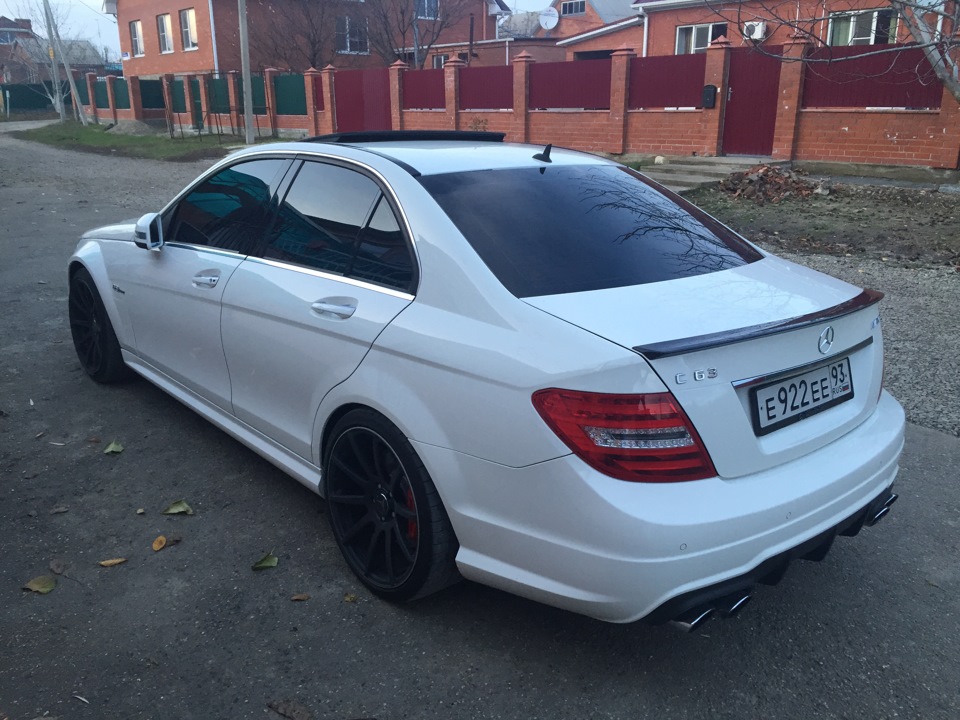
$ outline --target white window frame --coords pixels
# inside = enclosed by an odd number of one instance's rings
[[[437,20],[440,16],[440,0],[415,0],[416,4],[416,13],[417,19],[432,20]]]
[[[131,52],[133,57],[143,57],[145,53],[143,38],[142,22],[139,20],[134,20],[129,23],[129,28],[131,43]]]
[[[432,56],[432,67],[435,69],[442,69],[448,60],[450,56],[447,54],[437,54]]]
[[[369,55],[369,43],[368,26],[366,18],[357,18],[348,15],[336,17],[336,54]],[[340,29],[341,22],[345,29],[343,33]]]
[[[728,23],[723,22],[709,23],[677,26],[675,40],[675,55],[688,54],[695,54],[705,52],[712,41],[714,27],[721,26],[725,28],[721,35],[727,35],[729,30]],[[689,31],[691,37],[690,50],[681,52],[681,36],[685,31]],[[698,46],[696,43],[697,30],[707,28],[706,34],[707,40],[706,45]]]
[[[172,20],[170,14],[163,14],[157,15],[158,41],[161,54],[168,54],[174,52],[174,45],[172,35]]]
[[[181,42],[184,51],[196,51],[199,47],[196,23],[195,8],[185,8],[178,11],[180,27]]]
[[[887,44],[896,44],[898,39],[899,24],[900,20],[899,15],[889,7],[866,10],[830,13],[827,34],[828,44],[836,47],[855,46],[871,46],[876,44],[879,13],[888,11],[894,13],[890,23]],[[856,31],[856,18],[867,14],[871,14],[870,32],[869,37],[865,36],[858,37],[854,35]],[[850,19],[846,40],[842,42],[834,43],[835,20],[842,19]],[[868,42],[855,42],[859,40],[865,40]]]
[[[561,16],[581,15],[586,13],[586,4],[585,0],[565,0],[561,3],[560,12]]]

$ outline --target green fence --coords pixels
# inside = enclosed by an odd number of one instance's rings
[[[127,110],[131,108],[128,84],[125,78],[116,78],[114,85],[114,97],[116,109]]]
[[[109,104],[107,86],[106,81],[98,81],[94,85],[94,96],[96,109],[109,109]]]
[[[304,76],[300,74],[289,74],[287,75],[276,75],[274,82],[274,88],[276,93],[277,115],[307,115],[306,94]]]
[[[10,111],[14,112],[30,110],[43,110],[53,107],[47,93],[52,93],[50,83],[42,84],[14,84],[0,85],[0,89],[4,94],[4,104],[7,100],[7,93],[9,93]],[[65,101],[68,108],[70,103],[69,94]]]
[[[200,93],[200,82],[199,78],[194,77],[190,79],[190,90],[193,108],[191,108],[193,124],[196,129],[202,130],[204,126],[204,117]]]
[[[171,85],[172,105],[172,111],[176,113],[183,113],[187,112],[184,84],[183,79],[174,79]]]
[[[165,108],[165,103],[162,84],[162,80],[146,80],[140,79],[141,104],[144,109],[161,109]]]
[[[210,112],[215,113],[226,114],[230,112],[230,104],[227,78],[215,78],[211,77],[207,79],[207,86],[209,109]]]
[[[253,103],[253,113],[256,115],[263,115],[267,114],[265,87],[264,77],[257,75],[252,75],[251,79]],[[236,79],[237,86],[236,88],[239,108],[242,112],[244,100],[242,78],[238,75]]]
[[[75,80],[79,102],[80,100],[80,105],[86,106],[89,105],[89,96],[85,77]]]

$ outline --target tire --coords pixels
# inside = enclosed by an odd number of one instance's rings
[[[457,581],[459,577],[455,564],[458,543],[439,495],[423,464],[404,435],[388,420],[372,410],[358,409],[348,413],[336,423],[330,435],[325,454],[324,472],[328,513],[334,537],[350,569],[368,589],[387,600],[403,602],[429,595]]]
[[[94,280],[85,268],[80,268],[71,277],[69,291],[69,317],[72,339],[81,365],[87,374],[98,383],[112,383],[123,379],[128,373],[128,369],[123,361],[120,346]]]

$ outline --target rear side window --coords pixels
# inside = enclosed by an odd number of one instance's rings
[[[531,297],[651,283],[703,274],[741,266],[761,258],[761,254],[710,217],[682,199],[664,195],[636,173],[622,167],[588,165],[481,171],[423,176],[420,180],[504,286],[517,297]]]
[[[196,186],[177,206],[173,217],[171,242],[214,247],[244,254],[252,253],[268,226],[273,210],[270,200],[281,172],[289,164],[288,160],[266,159],[239,163],[221,171]]]

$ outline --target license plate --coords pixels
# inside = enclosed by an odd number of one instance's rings
[[[762,436],[853,398],[854,394],[849,359],[843,358],[809,371],[753,389],[751,395],[754,428],[756,435]]]

